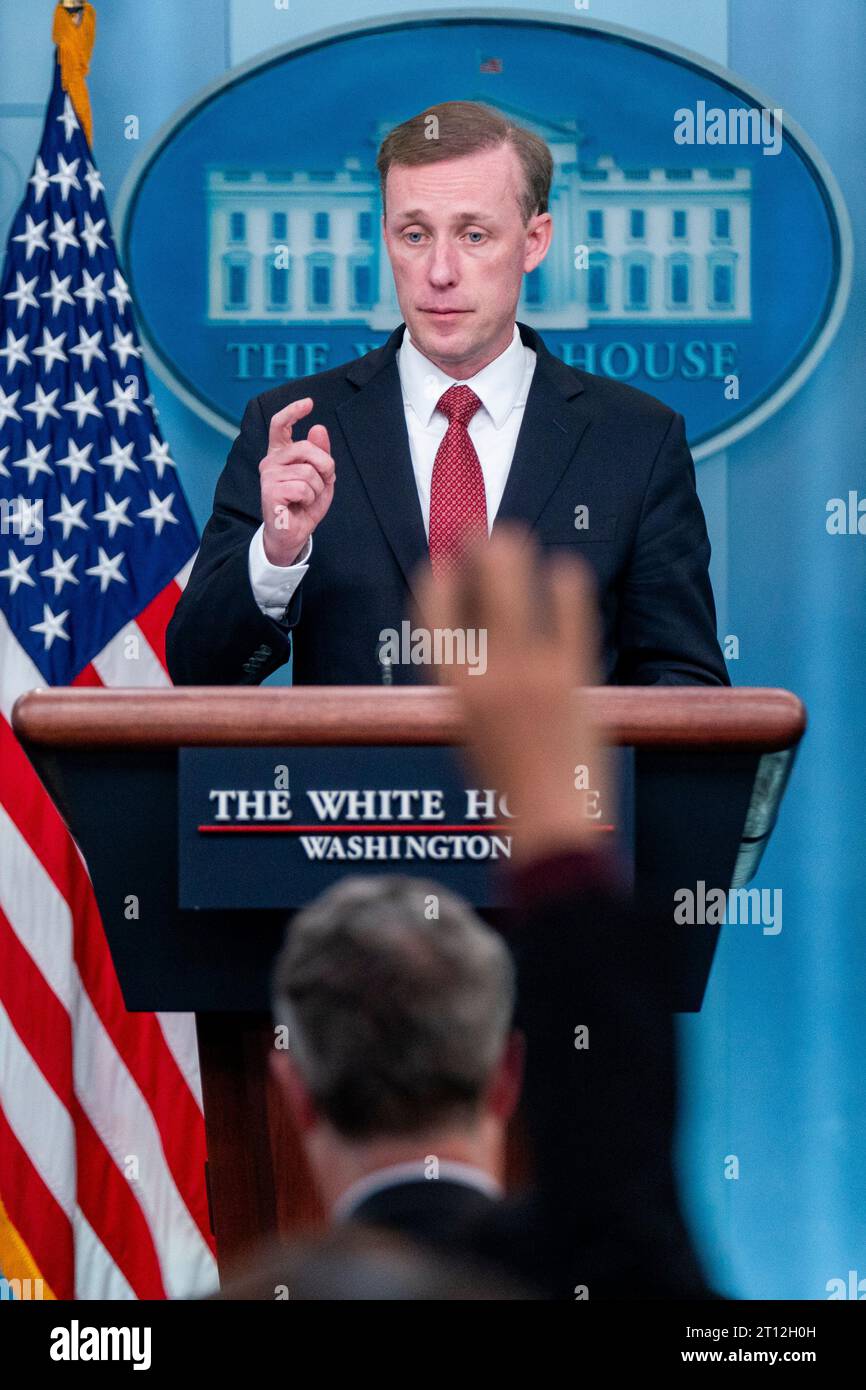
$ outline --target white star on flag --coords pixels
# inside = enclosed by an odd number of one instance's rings
[[[92,276],[87,269],[82,269],[83,285],[75,291],[75,295],[85,300],[87,313],[92,314],[96,302],[105,303],[105,295],[102,290],[102,283],[104,279],[104,272],[100,272],[97,276]]]
[[[100,458],[99,463],[114,469],[114,481],[119,482],[125,471],[140,472],[138,465],[132,460],[132,453],[134,449],[134,440],[122,447],[112,434],[111,439],[111,452]]]
[[[54,583],[54,591],[55,597],[60,593],[64,584],[69,583],[78,584],[79,580],[73,575],[72,570],[79,556],[74,553],[66,559],[63,559],[57,549],[52,549],[52,565],[40,571],[43,576],[52,579]]]
[[[48,218],[36,225],[30,214],[26,214],[26,231],[12,238],[14,241],[26,243],[26,259],[29,263],[34,250],[39,249],[48,251],[48,245],[42,234],[48,223]]]
[[[82,471],[92,474],[96,472],[88,460],[93,446],[91,441],[80,449],[70,436],[69,443],[69,451],[66,456],[57,460],[57,466],[69,468],[70,472],[70,484],[74,485]]]
[[[126,583],[126,579],[119,571],[119,566],[124,557],[124,552],[120,552],[113,557],[109,557],[106,551],[100,546],[98,550],[99,563],[86,569],[84,573],[100,578],[100,592],[104,594],[112,581]]]
[[[92,163],[88,159],[87,164],[88,173],[84,176],[89,188],[91,201],[95,200],[99,192],[104,192],[104,185],[98,172]]]
[[[72,104],[68,95],[66,95],[63,112],[55,119],[64,125],[65,137],[67,144],[72,137],[72,133],[79,128],[79,123],[76,117]]]
[[[94,358],[103,361],[107,361],[106,355],[98,345],[103,335],[103,330],[99,330],[89,335],[83,325],[79,325],[79,343],[71,348],[70,351],[82,357],[82,369],[88,372]]]
[[[38,281],[38,275],[26,282],[22,272],[16,272],[16,290],[8,292],[4,295],[4,299],[16,302],[18,306],[16,317],[20,318],[27,307],[38,308],[38,304],[32,292]]]
[[[30,365],[30,359],[22,346],[27,343],[29,337],[26,333],[20,338],[16,338],[12,330],[7,327],[7,344],[5,348],[0,348],[0,357],[7,358],[6,371],[8,375],[17,364]]]
[[[100,234],[102,229],[106,224],[106,219],[102,219],[96,224],[89,211],[85,211],[85,226],[81,234],[81,240],[87,245],[88,253],[92,258],[95,254],[97,246],[107,250],[107,244]]]
[[[177,519],[171,512],[171,506],[175,493],[170,493],[165,499],[160,499],[152,489],[148,489],[151,507],[140,511],[137,515],[151,519],[154,523],[156,536],[161,534],[163,527],[166,523],[177,523]]]
[[[123,314],[125,309],[126,304],[131,303],[131,296],[128,291],[127,283],[121,273],[115,269],[114,274],[114,287],[107,292],[116,302],[118,313]]]
[[[50,444],[45,445],[42,449],[37,450],[32,440],[28,439],[26,443],[27,454],[13,463],[13,467],[28,470],[28,485],[32,486],[37,474],[41,473],[52,474],[52,470],[46,461],[46,457],[50,450]]]
[[[138,386],[137,379],[131,382],[129,386],[122,390],[118,381],[112,380],[113,398],[105,403],[107,409],[112,409],[116,411],[119,425],[124,426],[127,414],[131,412],[137,415],[142,414],[136,400]]]
[[[107,524],[109,532],[109,538],[113,539],[118,527],[122,525],[132,527],[135,523],[125,514],[132,498],[128,497],[115,501],[110,493],[106,490],[104,497],[106,505],[104,509],[94,513],[94,518],[103,521]]]
[[[67,248],[78,248],[79,240],[72,229],[76,226],[74,216],[65,222],[58,212],[54,212],[54,228],[50,234],[50,240],[54,241],[58,260],[62,260]]]
[[[68,289],[71,282],[71,275],[65,277],[61,280],[57,275],[55,270],[50,269],[51,285],[50,289],[41,293],[40,298],[50,298],[52,302],[52,318],[57,315],[62,304],[74,305],[74,300]]]
[[[81,514],[87,499],[83,499],[72,505],[65,494],[61,494],[61,511],[48,517],[50,521],[56,522],[62,526],[64,541],[68,540],[70,532],[74,529],[79,528],[85,530],[89,529],[86,522],[81,519]]]
[[[62,346],[66,336],[66,331],[54,337],[46,325],[43,329],[43,338],[42,345],[33,349],[33,356],[44,358],[43,367],[47,374],[56,361],[67,362],[68,358]]]
[[[109,350],[117,354],[123,360],[118,362],[121,369],[125,368],[129,357],[140,358],[141,352],[134,344],[132,330],[123,335],[116,324],[114,330],[114,340]]]
[[[54,402],[59,394],[59,387],[47,394],[40,383],[36,383],[34,400],[24,405],[23,409],[33,412],[37,418],[37,429],[41,429],[44,424],[46,418],[61,419],[60,412],[54,407]]]
[[[0,577],[9,579],[10,585],[10,592],[13,596],[21,584],[25,584],[34,587],[36,582],[28,572],[34,558],[31,554],[19,560],[10,548],[8,556],[9,563],[8,567],[0,571]]]
[[[65,610],[63,613],[55,615],[48,604],[43,604],[43,618],[41,622],[30,625],[30,630],[42,634],[44,639],[45,649],[49,651],[56,637],[67,641],[71,640],[69,635],[63,630],[63,626],[69,614],[69,610]]]
[[[168,466],[176,468],[175,462],[170,456],[168,443],[159,441],[155,435],[151,434],[150,438],[151,450],[143,456],[145,460],[153,463],[157,470],[158,478],[162,480],[164,469]]]
[[[16,403],[20,394],[20,390],[16,390],[14,393],[8,394],[0,386],[0,428],[8,418],[21,422],[21,416],[15,408]]]
[[[75,400],[64,404],[63,409],[76,412],[77,429],[81,430],[84,420],[89,416],[101,419],[102,413],[95,404],[94,399],[97,395],[98,387],[93,387],[89,392],[85,392],[77,380],[74,384]]]
[[[28,181],[33,187],[35,191],[35,201],[38,206],[50,182],[48,171],[41,157],[37,155],[34,167],[34,173]]]
[[[63,155],[58,152],[58,171],[50,177],[50,182],[60,184],[62,196],[64,203],[68,200],[70,189],[80,190],[81,186],[77,176],[77,169],[80,162],[78,158],[68,163]]]

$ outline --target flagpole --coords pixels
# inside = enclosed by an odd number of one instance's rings
[[[92,116],[89,95],[85,79],[90,67],[90,60],[95,41],[96,13],[93,5],[86,0],[83,4],[75,0],[62,0],[56,6],[51,37],[56,46],[61,69],[62,86],[69,96],[82,127],[89,146],[93,147]]]

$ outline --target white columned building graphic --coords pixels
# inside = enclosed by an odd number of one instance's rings
[[[751,172],[745,167],[620,167],[610,155],[582,163],[577,121],[544,123],[500,104],[500,109],[543,137],[555,159],[550,204],[555,234],[546,259],[525,279],[517,315],[539,329],[579,330],[602,323],[679,324],[750,320]],[[401,319],[381,232],[381,204],[375,168],[364,168],[358,158],[346,158],[339,169],[208,167],[206,178],[208,241],[208,320],[213,323],[245,322],[360,326],[374,332],[390,332]],[[375,147],[391,126],[383,121],[370,135]]]

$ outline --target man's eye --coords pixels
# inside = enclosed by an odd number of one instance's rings
[[[424,234],[418,231],[411,231],[404,234],[408,238],[416,237],[420,237]],[[418,244],[417,242],[413,242],[410,244]]]
[[[469,237],[476,237],[484,239],[486,235],[484,232],[478,231],[470,231],[468,234]],[[479,242],[472,242],[472,244],[479,244]]]

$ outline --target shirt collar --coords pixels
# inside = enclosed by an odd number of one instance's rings
[[[410,405],[423,426],[428,427],[440,396],[453,384],[466,384],[477,394],[497,429],[501,428],[512,409],[524,400],[527,356],[516,322],[511,342],[501,354],[474,376],[459,383],[446,375],[425,356],[413,342],[407,324],[397,356],[398,365],[404,402]]]
[[[495,1200],[503,1196],[502,1188],[487,1172],[473,1165],[457,1161],[439,1160],[436,1178],[429,1177],[427,1160],[421,1159],[388,1166],[365,1175],[342,1193],[332,1209],[332,1221],[337,1223],[349,1220],[360,1205],[375,1193],[402,1183],[424,1181],[451,1181],[475,1188]]]

